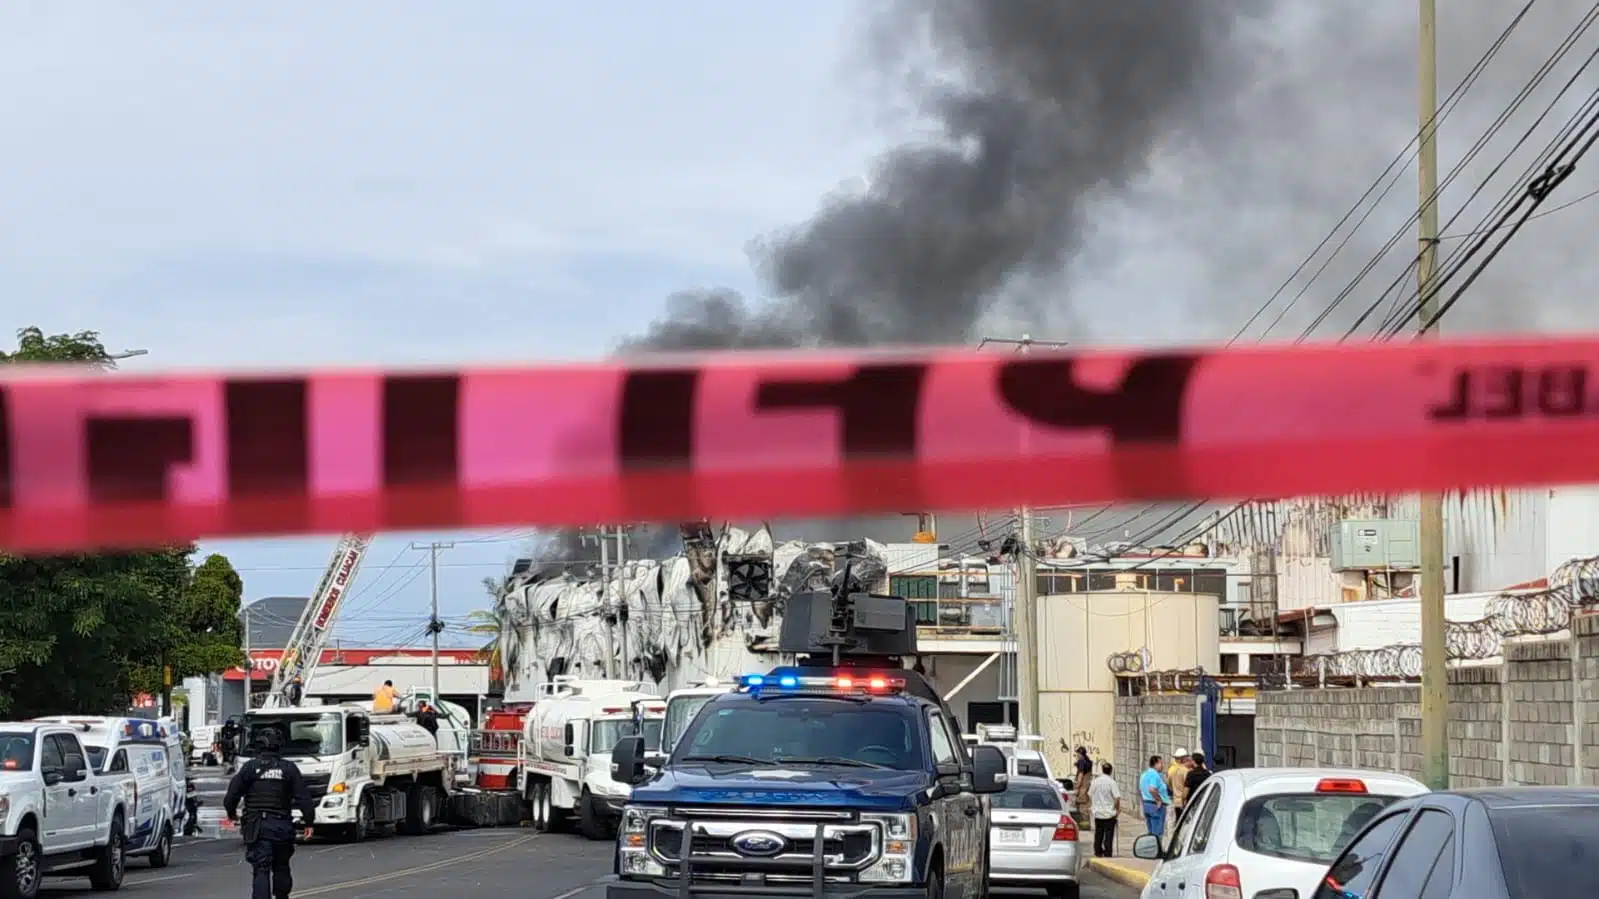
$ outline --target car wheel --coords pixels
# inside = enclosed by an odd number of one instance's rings
[[[170,825],[164,825],[155,847],[147,857],[151,868],[165,868],[170,864],[172,848],[173,833]]]
[[[532,783],[528,789],[529,795],[530,819],[535,832],[543,833],[547,832],[547,820],[544,799],[543,785],[539,783]]]
[[[0,861],[0,896],[4,899],[35,899],[39,892],[41,883],[41,850],[36,835],[32,829],[24,827],[18,831],[16,853]]]
[[[94,864],[90,869],[89,876],[91,887],[97,891],[114,891],[120,889],[125,872],[126,857],[125,852],[125,830],[124,819],[120,813],[113,817],[107,843],[99,852]]]
[[[584,789],[580,797],[579,812],[579,830],[585,838],[597,841],[607,839],[607,834],[594,805],[594,799],[588,790]]]
[[[355,842],[365,841],[372,834],[373,828],[372,822],[375,814],[375,809],[371,794],[367,793],[363,795],[358,803],[356,820],[351,829],[351,839]]]

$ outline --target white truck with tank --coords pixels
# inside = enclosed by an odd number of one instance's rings
[[[526,717],[523,736],[522,791],[530,804],[534,827],[544,832],[561,829],[574,818],[581,833],[591,839],[609,839],[631,792],[629,787],[612,779],[610,772],[610,751],[622,737],[642,733],[649,748],[658,748],[666,703],[638,681],[586,680],[560,676],[540,688],[541,694]]]
[[[299,766],[316,806],[315,835],[359,841],[393,826],[403,834],[425,834],[441,817],[456,782],[455,759],[440,749],[434,735],[404,715],[376,714],[356,703],[302,708],[288,707],[254,710],[246,714],[240,765],[246,762],[262,729],[278,730],[284,757]]]
[[[45,876],[88,876],[92,888],[101,892],[120,889],[125,871],[127,842],[133,818],[128,805],[134,789],[133,773],[101,773],[91,765],[76,728],[62,723],[36,722],[0,722],[0,899],[35,899]]]

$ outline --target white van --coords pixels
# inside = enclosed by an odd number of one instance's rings
[[[183,752],[180,727],[171,719],[147,719],[91,716],[55,716],[38,720],[70,725],[77,730],[91,767],[102,773],[133,772],[138,788],[126,848],[127,856],[148,858],[151,867],[160,868],[169,865],[174,836],[183,832],[187,811],[186,803],[187,761]]]

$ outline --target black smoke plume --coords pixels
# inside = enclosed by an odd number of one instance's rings
[[[932,139],[896,148],[877,161],[865,192],[828,198],[810,221],[756,240],[751,255],[772,299],[754,306],[730,289],[687,291],[669,297],[665,316],[622,345],[623,353],[730,349],[947,343],[970,339],[975,326],[1016,288],[1060,286],[1062,302],[1070,300],[1065,278],[1093,228],[1090,205],[1127,189],[1147,170],[1162,143],[1214,123],[1244,71],[1240,46],[1264,3],[1149,0],[904,0],[890,5],[869,30],[871,50],[883,80],[935,127]],[[915,529],[909,520],[886,517],[866,522],[795,522],[778,529],[777,538],[901,540]],[[677,551],[675,524],[634,529],[634,554],[644,557]],[[598,558],[595,548],[565,533],[551,538],[545,557],[565,564]],[[1022,308],[1022,318],[1038,318],[1048,310]]]
[[[1218,121],[1246,69],[1237,62],[1263,4],[1153,0],[907,0],[894,4],[872,27],[873,49],[888,83],[897,85],[936,131],[933,139],[895,149],[878,160],[865,192],[830,198],[810,221],[756,241],[752,258],[773,299],[753,308],[732,290],[689,291],[670,298],[666,316],[623,345],[626,351],[952,342],[970,339],[977,323],[1023,281],[1065,287],[1064,278],[1093,228],[1089,205],[1127,188],[1149,169],[1154,152],[1173,137]]]

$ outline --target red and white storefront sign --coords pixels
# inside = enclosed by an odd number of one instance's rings
[[[320,661],[321,666],[371,666],[398,661],[414,663],[431,658],[431,650],[413,647],[393,648],[324,649]],[[282,650],[254,650],[250,653],[253,676],[257,679],[270,679],[276,670],[282,655]],[[454,648],[439,650],[441,658],[448,664],[483,664],[482,655],[477,649]],[[227,670],[223,675],[225,680],[239,681],[245,679],[244,669],[240,667]]]

